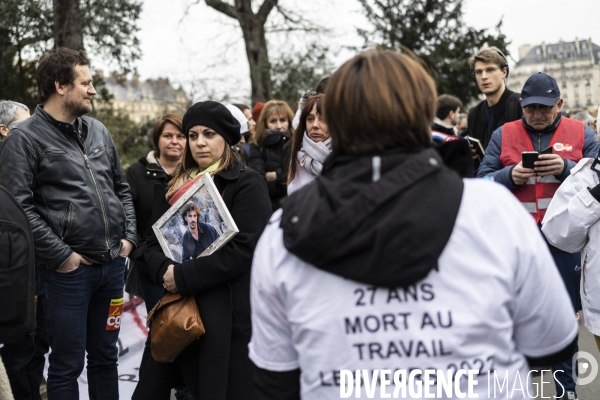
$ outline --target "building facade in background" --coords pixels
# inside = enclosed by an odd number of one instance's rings
[[[597,109],[600,104],[600,46],[593,43],[592,39],[580,40],[576,39],[570,42],[559,41],[558,43],[550,44],[543,43],[535,46],[524,45],[519,48],[519,61],[511,70],[507,85],[513,91],[520,92],[527,78],[536,72],[543,72],[554,77],[559,85],[564,102],[563,109],[585,108],[591,111]]]
[[[171,85],[168,78],[148,79],[142,82],[139,80],[139,76],[133,75],[131,79],[120,79],[113,71],[108,78],[105,78],[106,88],[114,97],[113,104],[114,108],[125,112],[131,120],[137,123],[142,123],[150,120],[154,120],[167,113],[173,113],[184,114],[191,103],[185,92],[180,86],[176,89]]]

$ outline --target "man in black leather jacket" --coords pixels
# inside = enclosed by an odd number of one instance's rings
[[[88,354],[88,377],[90,398],[118,399],[117,361],[118,357],[117,342],[121,319],[125,261],[137,241],[134,209],[128,186],[112,138],[104,125],[95,119],[82,116],[92,110],[91,99],[96,93],[85,53],[64,48],[56,48],[40,58],[37,74],[38,92],[42,105],[38,105],[33,116],[13,130],[5,142],[0,154],[0,179],[21,205],[29,217],[34,239],[36,262],[41,265],[38,271],[46,294],[45,299],[52,352],[49,357],[49,369],[47,387],[49,400],[79,397],[77,379],[83,369],[86,350]]]

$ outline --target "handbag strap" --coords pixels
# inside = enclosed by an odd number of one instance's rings
[[[148,314],[146,322],[146,327],[149,327],[151,321],[154,314],[162,304],[162,297],[150,311]]]

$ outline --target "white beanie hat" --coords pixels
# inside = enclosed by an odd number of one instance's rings
[[[248,121],[246,117],[241,110],[237,107],[231,104],[229,104],[225,106],[231,113],[235,119],[237,119],[240,124],[240,134],[243,134],[249,131],[248,125]]]

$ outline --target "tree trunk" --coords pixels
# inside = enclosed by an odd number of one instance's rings
[[[79,6],[79,0],[53,0],[53,27],[55,47],[65,47],[76,50],[83,50],[83,26],[82,17]]]
[[[256,17],[251,17],[240,20],[240,25],[242,29],[249,66],[251,82],[251,95],[252,103],[268,101],[271,97],[271,81],[270,66],[265,35],[264,25],[260,24]]]
[[[249,65],[252,90],[251,95],[253,104],[259,101],[264,102],[270,99],[271,93],[271,84],[270,65],[269,61],[264,27],[268,16],[271,11],[277,4],[279,0],[264,0],[257,13],[252,12],[251,0],[235,0],[235,7],[220,0],[205,0],[207,5],[224,14],[238,21],[242,30],[245,44],[247,57]]]

